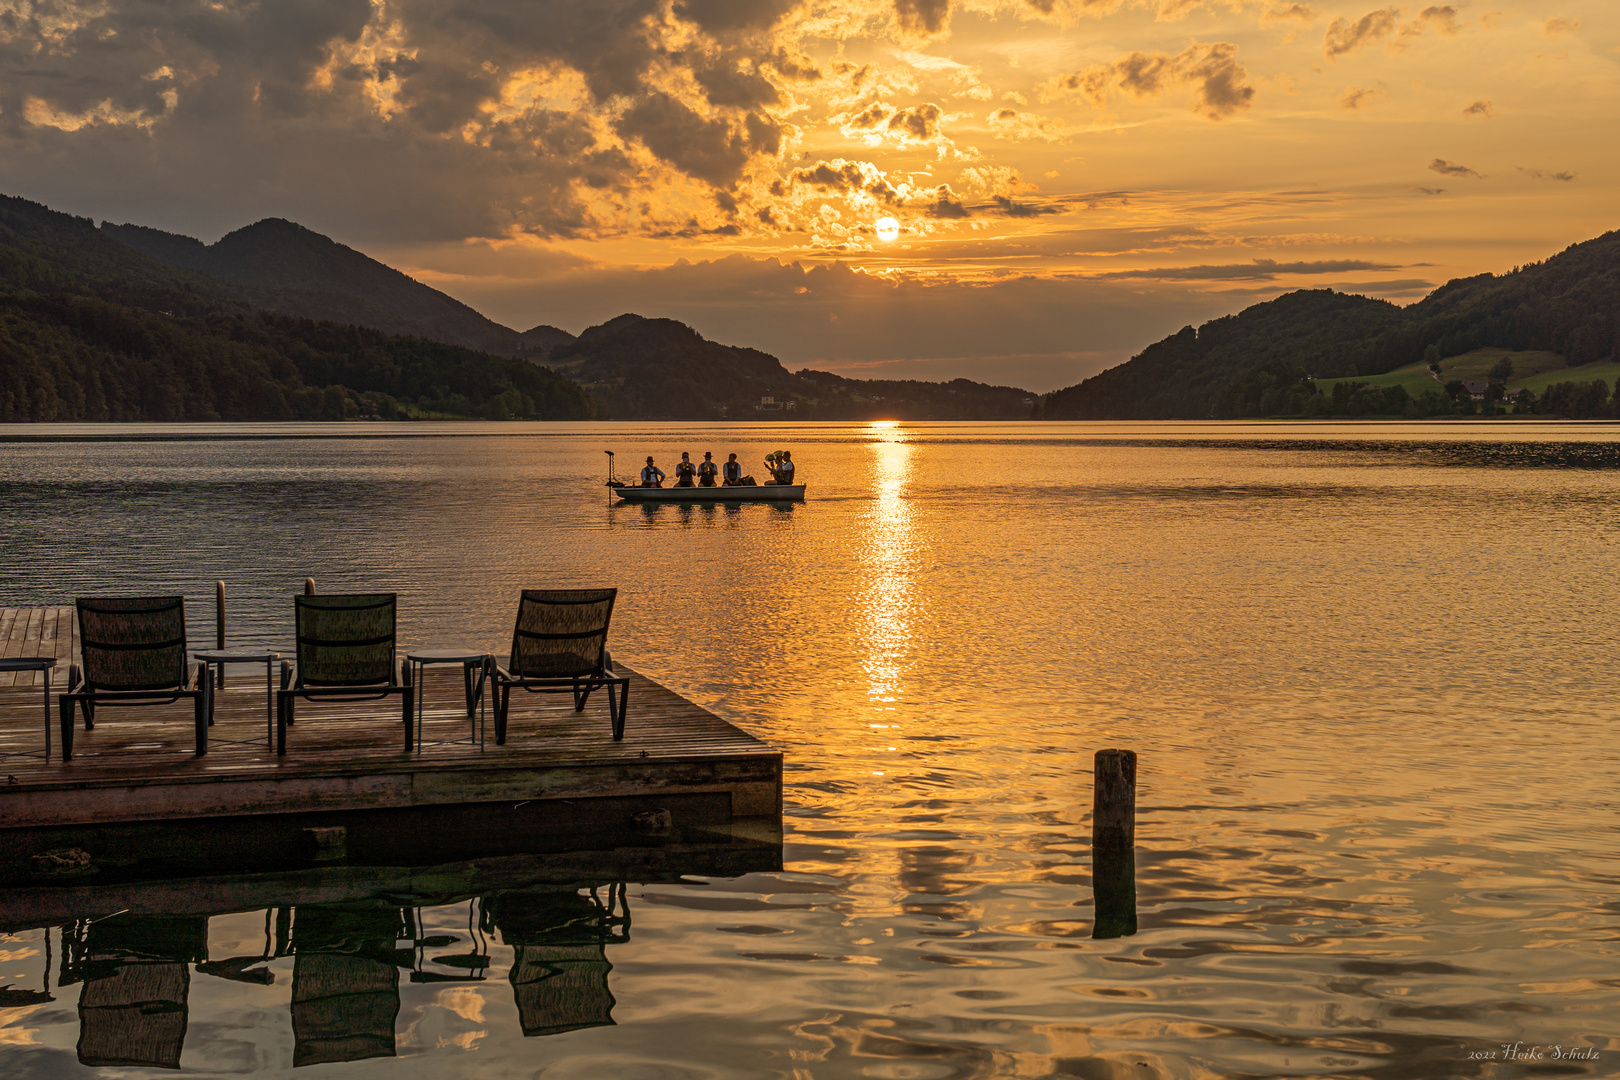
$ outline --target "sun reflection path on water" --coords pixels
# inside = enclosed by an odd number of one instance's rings
[[[919,560],[928,546],[916,526],[915,513],[906,496],[907,475],[914,451],[904,432],[893,421],[871,425],[892,437],[870,444],[870,474],[874,500],[864,523],[860,637],[868,700],[876,714],[872,721],[892,726],[893,715],[906,695],[906,676],[915,659],[915,632],[920,616],[915,580]]]

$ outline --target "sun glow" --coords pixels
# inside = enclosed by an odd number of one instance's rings
[[[883,242],[891,242],[899,238],[900,230],[900,223],[893,217],[886,216],[877,220],[874,225],[878,239]]]

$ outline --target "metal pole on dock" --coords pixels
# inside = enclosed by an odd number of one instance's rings
[[[226,646],[226,587],[224,581],[216,581],[216,648],[222,652]],[[218,686],[223,691],[225,679],[225,666],[221,663],[217,676]]]
[[[1093,828],[1094,939],[1106,939],[1132,935],[1138,931],[1134,874],[1135,792],[1137,756],[1133,750],[1105,749],[1095,753]]]

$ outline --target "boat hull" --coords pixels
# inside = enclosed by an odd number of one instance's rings
[[[652,488],[629,486],[616,487],[611,490],[623,501],[637,503],[751,502],[803,501],[807,485],[759,485],[726,487],[674,487]]]

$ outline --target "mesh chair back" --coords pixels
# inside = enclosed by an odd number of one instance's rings
[[[183,596],[134,598],[80,598],[76,601],[86,682],[93,688],[111,690],[151,690],[185,686],[187,679]]]
[[[300,686],[370,685],[394,682],[396,594],[319,594],[295,596],[298,682]]]
[[[514,675],[527,678],[565,678],[586,675],[600,670],[617,589],[558,589],[554,590],[524,590],[521,595],[511,652],[510,669]]]

